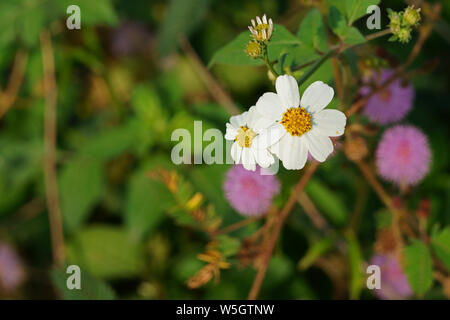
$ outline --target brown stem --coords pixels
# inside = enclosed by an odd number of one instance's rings
[[[332,65],[333,69],[334,78],[336,86],[338,98],[340,103],[343,103],[344,99],[344,93],[341,76],[340,72],[339,67],[338,59],[336,57],[332,57],[331,60]]]
[[[318,162],[314,162],[310,164],[292,192],[288,200],[278,216],[272,233],[263,254],[262,262],[259,267],[248,297],[249,300],[255,300],[258,296],[274,249],[284,223],[290,212],[293,208],[296,202],[298,197],[303,191],[307,183],[316,170],[319,164]]]
[[[6,87],[4,93],[0,92],[0,119],[4,116],[14,103],[16,100],[18,93],[23,81],[25,71],[28,58],[28,53],[20,49],[16,54],[14,62],[8,83],[7,87]]]
[[[331,230],[326,220],[319,211],[313,202],[307,194],[303,192],[299,196],[297,200],[301,207],[302,207],[306,214],[317,229],[325,231]]]
[[[59,267],[64,263],[65,257],[65,251],[64,238],[58,190],[56,163],[56,147],[57,125],[57,115],[56,111],[57,103],[57,89],[55,75],[54,57],[50,31],[43,31],[40,35],[40,40],[42,56],[44,88],[45,96],[44,133],[44,172],[46,195],[50,226],[54,264]]]
[[[230,97],[210,73],[201,60],[189,42],[187,38],[179,38],[180,46],[184,52],[188,57],[192,63],[206,87],[215,100],[224,107],[227,112],[232,115],[238,114],[241,112]]]
[[[400,228],[400,224],[401,212],[394,206],[391,198],[384,189],[373,173],[373,171],[364,161],[360,160],[355,162],[363,174],[380,199],[384,204],[391,212],[393,216],[392,224],[394,237],[397,244],[397,254],[398,258],[401,258],[401,254],[404,244]]]

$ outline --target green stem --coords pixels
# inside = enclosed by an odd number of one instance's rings
[[[264,51],[264,62],[271,73],[276,77],[278,77],[278,73],[275,70],[273,66],[274,65],[270,63],[267,50],[267,46],[265,46]]]
[[[337,48],[334,48],[330,50],[325,54],[318,59],[297,81],[299,85],[299,86],[305,82],[323,63],[337,52]]]

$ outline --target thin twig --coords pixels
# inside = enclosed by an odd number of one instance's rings
[[[46,195],[50,226],[54,264],[59,267],[64,263],[65,257],[65,251],[64,238],[57,180],[56,159],[57,116],[56,112],[57,102],[57,91],[55,75],[54,57],[51,39],[51,35],[49,31],[43,31],[40,35],[40,41],[42,54],[43,74],[45,98],[44,131],[44,147],[45,151],[44,160],[44,172]]]
[[[222,105],[227,112],[232,115],[242,113],[227,93],[215,79],[203,63],[189,42],[187,38],[179,38],[180,46],[184,52],[189,58],[201,79],[212,96],[218,103]]]
[[[28,58],[28,53],[23,50],[24,49],[19,49],[16,54],[14,62],[10,76],[7,86],[4,91],[5,92],[0,92],[0,119],[3,117],[15,102],[17,98],[19,90],[22,84]]]
[[[377,179],[374,174],[372,170],[364,161],[360,160],[355,162],[366,179],[385,206],[391,211],[393,218],[392,220],[393,232],[396,243],[397,255],[399,259],[401,256],[402,248],[404,247],[404,243],[400,228],[401,212],[394,205],[391,198]]]
[[[288,200],[278,216],[273,230],[267,245],[263,253],[262,261],[259,267],[248,297],[249,300],[257,299],[260,290],[275,246],[285,221],[297,201],[298,196],[302,193],[307,183],[316,170],[319,164],[318,162],[314,162],[309,165],[305,172],[295,187]]]
[[[310,219],[313,224],[317,229],[325,231],[329,231],[331,229],[326,220],[319,211],[313,202],[307,194],[303,192],[299,196],[297,200],[301,207],[302,207],[306,214]]]
[[[338,97],[340,103],[343,103],[344,99],[344,93],[341,76],[339,66],[338,60],[336,57],[332,57],[331,60],[333,71],[336,88]]]
[[[215,232],[214,235],[226,234],[239,229],[261,219],[262,217],[263,216],[259,217],[254,217],[242,220],[232,224],[222,229]]]

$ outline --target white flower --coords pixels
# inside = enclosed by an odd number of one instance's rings
[[[257,111],[274,124],[270,129],[271,139],[279,139],[270,147],[270,151],[281,159],[286,169],[300,169],[304,167],[309,152],[316,160],[323,162],[333,150],[333,143],[329,137],[341,136],[344,132],[347,117],[341,112],[333,109],[323,110],[331,101],[334,95],[334,89],[320,81],[313,82],[305,91],[300,100],[297,82],[292,76],[284,75],[276,79],[276,93],[264,93],[256,103]]]
[[[267,19],[266,15],[264,14],[262,18],[262,20],[260,17],[256,17],[256,23],[254,19],[251,20],[252,26],[248,27],[253,36],[256,41],[267,41],[271,38],[273,31],[273,23],[272,19]]]
[[[255,106],[252,106],[249,110],[241,114],[230,118],[230,123],[226,123],[226,130],[225,139],[235,141],[231,148],[231,156],[235,163],[242,163],[245,169],[254,171],[257,163],[261,167],[266,168],[275,162],[272,154],[268,151],[268,147],[277,141],[269,140],[268,129],[273,122],[270,120],[263,117],[257,111]]]

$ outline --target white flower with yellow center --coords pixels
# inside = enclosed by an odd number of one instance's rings
[[[323,110],[331,101],[334,95],[334,91],[331,87],[320,81],[313,82],[305,91],[300,100],[297,82],[292,76],[284,75],[276,79],[276,93],[266,93],[261,96],[256,105],[257,111],[274,124],[270,129],[271,140],[277,140],[276,144],[270,145],[270,151],[279,157],[286,169],[302,169],[306,163],[308,152],[319,162],[323,162],[333,152],[333,144],[330,138],[343,135],[346,123],[346,116],[340,111],[332,109]]]
[[[225,139],[235,141],[231,148],[231,156],[235,163],[243,165],[245,169],[254,171],[257,163],[261,167],[266,168],[275,162],[272,154],[267,150],[271,143],[268,140],[268,129],[272,123],[270,120],[263,117],[256,111],[256,107],[252,106],[249,110],[239,115],[230,117],[230,123],[226,123],[226,130]]]
[[[254,19],[251,20],[252,26],[248,26],[249,29],[252,34],[254,39],[258,41],[264,42],[270,40],[271,37],[273,32],[273,23],[272,19],[267,19],[266,15],[264,14],[262,18],[261,20],[261,18],[257,16],[256,19],[256,23]]]

